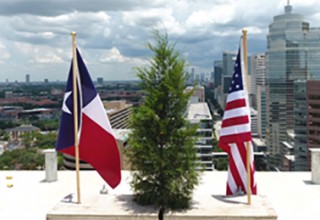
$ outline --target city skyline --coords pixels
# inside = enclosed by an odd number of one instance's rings
[[[218,0],[212,1],[170,1],[166,0],[150,1],[145,0],[139,1],[70,1],[66,2],[61,0],[51,1],[13,0],[0,1],[0,9],[2,32],[0,39],[0,50],[1,82],[25,81],[25,75],[30,74],[30,81],[42,81],[46,78],[50,81],[66,81],[71,59],[71,40],[70,33],[73,31],[77,32],[77,44],[83,55],[93,80],[101,76],[105,81],[118,80],[131,80],[135,79],[133,67],[145,65],[151,54],[146,44],[152,39],[152,29],[167,30],[170,41],[174,43],[188,63],[190,68],[194,68],[196,74],[213,72],[213,60],[222,60],[222,51],[234,51],[238,49],[239,39],[243,28],[248,29],[248,46],[249,54],[257,53],[266,51],[266,37],[269,25],[275,15],[282,14],[287,1],[283,0],[259,1],[250,0],[242,1],[231,0],[227,1]],[[312,27],[320,22],[320,15],[317,11],[320,3],[314,0],[291,0],[290,3],[293,7],[293,13],[303,14]]]

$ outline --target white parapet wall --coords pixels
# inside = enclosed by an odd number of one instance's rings
[[[316,184],[320,184],[320,148],[316,148],[314,149],[310,149],[311,153],[311,169],[312,179],[311,177],[312,182]]]

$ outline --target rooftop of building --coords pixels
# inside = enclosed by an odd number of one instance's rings
[[[40,130],[39,128],[32,125],[28,125],[24,124],[23,125],[16,127],[8,129],[5,130],[8,132],[26,132]]]
[[[295,156],[293,155],[285,155],[285,157],[287,160],[294,161],[295,160]]]
[[[35,109],[31,109],[23,110],[22,113],[32,113],[41,112],[52,111],[52,109],[46,108],[33,108]]]
[[[286,141],[282,141],[284,142],[280,142],[288,149],[293,149],[294,147],[293,143],[288,142]]]
[[[116,139],[121,141],[124,142],[128,141],[130,132],[131,132],[131,129],[113,129],[114,134]]]
[[[199,121],[204,119],[209,120],[213,119],[211,117],[211,115],[208,106],[206,102],[200,102],[196,103],[190,103],[188,110],[188,112],[187,119],[191,121]]]
[[[253,109],[255,108],[250,107],[250,112],[251,116],[257,116],[258,113],[257,110]]]
[[[200,85],[195,85],[197,86],[188,86],[187,85],[186,90],[194,90],[192,89],[199,90],[204,90],[204,86]]]
[[[258,146],[266,146],[265,139],[257,138],[252,138],[253,143]]]
[[[103,101],[103,104],[105,108],[107,113],[111,113],[119,111],[132,106],[132,104],[128,104],[126,101],[127,100],[113,100],[109,101]]]
[[[58,180],[54,182],[44,182],[45,175],[45,171],[0,171],[0,191],[1,195],[0,204],[0,220],[14,220],[23,219],[42,220],[46,219],[46,214],[50,211],[68,195],[76,193],[76,176],[74,171],[58,171]],[[279,220],[300,219],[309,219],[307,220],[319,219],[320,213],[318,202],[320,195],[320,185],[311,184],[311,172],[257,172],[256,177],[258,188],[258,194],[266,196],[269,202],[276,212]],[[217,195],[224,195],[226,186],[227,172],[204,172],[201,177],[201,182],[194,192],[194,198],[202,196],[208,196],[213,197]],[[96,171],[80,171],[81,195],[82,201],[84,201],[90,196],[95,195],[99,195],[104,183]],[[122,181],[118,187],[113,190],[109,189],[109,194],[122,195],[127,195],[133,193],[129,187],[130,175],[128,171],[122,171]]]

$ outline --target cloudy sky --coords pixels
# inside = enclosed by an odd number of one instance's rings
[[[189,69],[194,68],[196,73],[211,73],[213,60],[221,59],[222,50],[236,51],[238,46],[242,28],[248,29],[248,49],[250,53],[264,52],[266,47],[266,35],[268,31],[268,26],[272,21],[274,15],[282,14],[287,1],[283,0],[0,0],[0,82],[24,81],[26,73],[31,75],[31,81],[43,81],[44,79],[66,81],[71,59],[71,38],[70,33],[74,30],[77,34],[77,43],[91,75],[94,80],[98,77],[102,77],[106,80],[128,80],[135,79],[135,73],[133,67],[145,65],[148,58],[151,54],[146,45],[152,40],[152,29],[166,30],[169,36],[170,41],[175,43],[183,58],[187,60]],[[307,21],[311,21],[311,26],[320,26],[320,1],[314,0],[290,0],[294,12],[304,14]]]

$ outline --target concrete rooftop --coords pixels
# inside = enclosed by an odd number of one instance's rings
[[[0,220],[16,220],[20,219],[41,220],[46,220],[46,214],[56,206],[63,198],[71,193],[75,194],[76,190],[76,177],[74,171],[58,171],[58,181],[49,183],[43,181],[45,177],[44,171],[0,171]],[[320,185],[311,184],[311,172],[256,172],[256,176],[258,187],[258,194],[266,196],[269,202],[276,212],[279,220],[300,219],[306,219],[311,220],[320,218],[319,200],[320,196]],[[217,196],[225,194],[225,187],[227,176],[227,172],[214,172],[205,172],[202,174],[201,183],[194,192],[194,198],[200,197],[204,195],[208,195]],[[81,191],[81,197],[85,199],[92,195],[98,195],[104,184],[104,183],[96,171],[80,171]],[[121,184],[114,190],[109,189],[109,194],[127,195],[132,193],[128,184],[130,176],[128,171],[123,171]],[[13,179],[6,179],[9,175]]]

